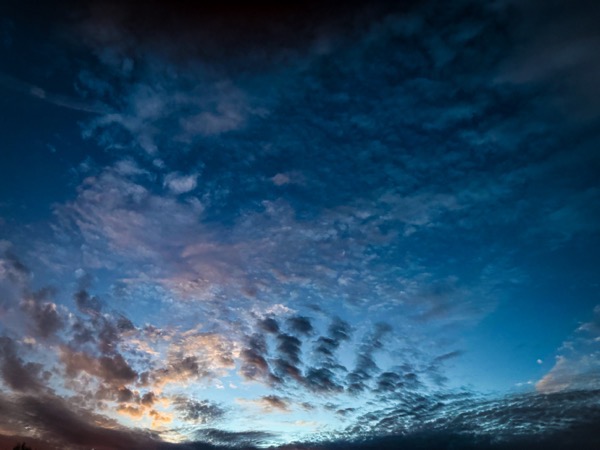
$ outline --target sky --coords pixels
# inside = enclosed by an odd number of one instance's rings
[[[0,5],[0,446],[10,448],[23,440],[36,450],[235,449],[322,450],[415,449],[600,448],[600,412],[600,204],[600,3],[591,1],[499,0],[488,1],[300,2],[136,2],[78,1],[37,2],[8,0]]]

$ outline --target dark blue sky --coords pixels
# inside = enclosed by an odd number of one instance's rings
[[[99,449],[248,447],[313,448],[536,448],[599,445],[590,425],[599,419],[600,359],[600,132],[599,7],[592,2],[466,1],[354,2],[342,8],[331,3],[194,5],[190,2],[62,2],[49,6],[7,1],[0,11],[0,397],[2,444],[25,439],[43,448]]]

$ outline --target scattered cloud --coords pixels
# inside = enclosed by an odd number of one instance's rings
[[[551,370],[538,381],[535,386],[538,391],[544,393],[552,393],[566,391],[588,389],[592,390],[600,388],[600,306],[596,306],[593,311],[593,319],[580,325],[571,339],[564,342],[560,349],[554,365]]]
[[[283,412],[285,413],[290,412],[290,399],[276,395],[267,395],[261,397],[257,399],[237,399],[238,402],[242,404],[247,404],[259,407],[263,413]]]
[[[184,175],[172,172],[166,175],[164,183],[173,193],[177,194],[181,194],[189,192],[196,188],[197,182],[198,174]]]
[[[184,420],[195,423],[205,424],[217,421],[223,418],[226,411],[216,404],[207,400],[200,401],[183,397],[177,397],[174,401],[175,408]]]
[[[19,356],[17,344],[11,339],[5,336],[0,338],[0,373],[3,383],[9,388],[18,392],[42,392],[45,390],[43,377],[51,375],[48,373],[43,374],[44,367],[41,364],[33,362],[25,362]]]
[[[56,174],[65,191],[48,196],[24,194],[25,206],[2,204],[1,225],[11,243],[0,240],[0,435],[8,431],[74,448],[272,448],[527,447],[527,445],[577,447],[577,439],[596,443],[590,424],[598,420],[597,391],[600,388],[599,308],[559,350],[553,367],[534,384],[536,391],[513,396],[483,397],[473,390],[449,388],[452,367],[462,365],[470,352],[465,348],[490,338],[482,331],[520,301],[515,326],[540,321],[539,330],[552,321],[531,304],[546,295],[556,278],[584,303],[596,298],[600,192],[597,186],[597,7],[502,0],[483,5],[466,0],[449,7],[437,1],[351,5],[342,10],[309,3],[308,6],[280,5],[255,14],[184,5],[183,12],[153,1],[150,8],[138,4],[82,4],[60,21],[47,11],[50,26],[65,32],[39,31],[17,19],[2,22],[0,61],[35,55],[35,70],[14,66],[14,73],[0,73],[0,83],[12,95],[77,116],[83,142],[53,129],[53,142],[41,146],[61,150],[40,156],[32,149],[26,167],[6,177],[7,186],[20,176],[34,186],[35,164],[55,177],[56,161],[69,172]],[[538,344],[527,357],[522,379],[533,379],[548,355]],[[299,443],[278,447],[286,425]],[[257,407],[245,416],[230,406],[236,400]],[[320,441],[305,442],[309,431],[318,428]],[[38,31],[49,43],[38,50]],[[269,413],[270,422],[259,422],[259,413]]]

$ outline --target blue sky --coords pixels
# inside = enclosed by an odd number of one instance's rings
[[[600,196],[599,119],[598,6],[582,2],[499,1],[353,3],[342,9],[328,3],[197,6],[186,3],[65,2],[49,7],[10,3],[1,7],[0,38],[0,410],[13,412],[0,419],[0,443],[27,440],[41,449],[199,448],[424,448],[598,445],[589,425],[599,418],[600,360]]]

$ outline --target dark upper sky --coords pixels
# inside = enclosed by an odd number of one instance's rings
[[[25,440],[38,449],[185,449],[278,447],[282,450],[421,448],[596,448],[600,443],[592,425],[600,421],[600,64],[600,5],[583,1],[466,1],[444,2],[230,2],[209,6],[196,2],[4,2],[0,11],[0,446]]]

